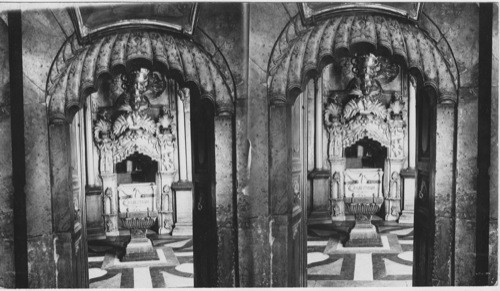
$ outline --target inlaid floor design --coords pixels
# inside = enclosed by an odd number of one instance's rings
[[[341,242],[347,238],[348,229],[352,227],[352,223],[318,224],[308,226],[308,287],[381,287],[392,286],[411,287],[412,273],[413,247],[413,226],[409,224],[400,224],[382,221],[373,221],[382,237],[387,236],[387,244],[380,248],[366,249],[361,252],[350,252],[348,248],[341,249]],[[160,237],[156,235],[150,235],[156,250],[171,249],[175,257],[169,257],[168,260],[177,262],[168,266],[145,266],[144,262],[138,262],[136,266],[130,266],[108,270],[102,269],[105,258],[122,254],[130,237],[122,236],[105,240],[97,240],[89,241],[89,266],[90,288],[153,288],[176,287],[193,287],[193,254],[191,237]],[[334,245],[340,245],[333,250]],[[396,237],[398,242],[393,242]]]
[[[154,266],[154,262],[148,265],[147,261],[129,262],[122,268],[116,267],[110,270],[103,269],[103,262],[111,258],[115,258],[124,252],[126,244],[130,238],[129,236],[121,236],[114,238],[103,240],[94,240],[88,242],[89,248],[89,270],[90,288],[153,288],[176,287],[194,287],[193,270],[193,260],[192,237],[163,237],[155,235],[147,236],[152,240],[155,250],[160,251],[165,254],[169,266]]]
[[[372,221],[381,236],[384,246],[376,248],[343,248],[342,244],[347,238],[349,228],[353,226],[353,222],[345,222],[308,225],[308,287],[384,287],[389,286],[410,287],[412,283],[413,245],[413,225],[382,221]]]

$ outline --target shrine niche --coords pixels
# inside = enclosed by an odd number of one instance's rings
[[[397,220],[401,210],[401,178],[400,173],[406,158],[404,147],[404,141],[406,134],[406,124],[403,117],[405,109],[403,98],[397,92],[393,93],[389,100],[384,96],[381,83],[389,83],[399,75],[399,67],[386,59],[372,54],[365,54],[351,58],[352,78],[343,94],[336,94],[327,100],[324,111],[324,124],[328,132],[328,158],[330,165],[330,212],[333,220],[344,220],[347,213],[355,216],[356,224],[352,231],[348,244],[355,245],[360,244],[381,245],[375,228],[370,222],[372,216],[379,212],[380,208],[384,205],[385,219],[391,221]],[[349,155],[352,151],[356,157],[357,163],[351,161]],[[362,153],[367,150],[368,155]]]
[[[123,234],[124,229],[130,229],[133,237],[126,252],[132,254],[135,250],[150,251],[150,243],[144,235],[147,229],[168,235],[179,226],[192,229],[192,236],[205,243],[193,245],[193,252],[203,263],[195,264],[195,280],[197,285],[215,286],[215,277],[220,282],[227,282],[231,276],[217,275],[212,267],[216,257],[232,255],[234,233],[233,222],[233,155],[234,127],[233,117],[235,88],[230,69],[220,53],[211,55],[191,37],[168,31],[149,29],[137,22],[137,27],[96,35],[86,43],[80,43],[77,35],[70,36],[62,46],[52,64],[47,81],[47,111],[49,123],[49,143],[51,154],[51,173],[55,178],[52,182],[54,208],[64,210],[78,207],[71,201],[67,201],[68,182],[66,178],[68,155],[68,125],[79,113],[85,124],[84,136],[87,153],[93,157],[87,160],[87,172],[93,205],[98,205],[92,213],[94,236],[111,236]],[[190,129],[198,130],[203,123],[212,125],[205,133],[211,140],[205,147],[208,154],[215,158],[204,172],[190,161],[190,149],[200,142]],[[216,236],[202,231],[205,227],[192,223],[196,220],[206,222],[212,228],[218,230]],[[195,171],[206,177],[204,185],[192,186]],[[204,112],[209,108],[214,114],[200,117],[189,111]],[[205,43],[216,45],[207,37],[198,39]],[[72,213],[61,217],[63,221],[74,218]],[[67,274],[63,268],[58,268],[59,274]],[[192,208],[203,202],[203,208]],[[197,124],[191,124],[190,119],[196,120]],[[224,265],[225,271],[233,267]],[[178,215],[183,208],[184,216]],[[67,229],[61,224],[60,231]],[[122,184],[136,185],[128,187]]]
[[[117,78],[112,82],[119,82],[121,90],[112,107],[102,108],[94,127],[94,139],[99,151],[99,173],[102,180],[105,228],[107,237],[119,235],[119,224],[131,231],[131,241],[127,247],[125,261],[138,252],[143,256],[150,253],[154,256],[153,246],[146,236],[147,230],[157,224],[158,234],[171,234],[174,227],[173,198],[171,187],[176,174],[174,160],[176,137],[176,125],[170,102],[159,108],[151,108],[151,101],[160,97],[166,87],[166,80],[160,73],[151,71],[145,68],[139,68]],[[112,84],[111,88],[116,87],[117,84]]]
[[[403,194],[405,203],[402,218],[409,223],[418,222],[417,215],[425,221],[432,221],[434,212],[442,213],[444,197],[453,192],[453,180],[446,178],[453,175],[453,157],[446,148],[455,142],[453,125],[458,94],[456,68],[450,65],[444,57],[450,52],[444,47],[439,47],[423,30],[409,21],[384,13],[372,13],[363,9],[356,13],[328,13],[314,9],[291,19],[283,29],[275,43],[268,63],[267,78],[269,105],[269,152],[270,208],[276,216],[293,213],[292,202],[294,198],[291,155],[282,154],[291,151],[290,134],[293,130],[291,109],[298,100],[307,97],[309,108],[307,120],[309,136],[315,135],[307,143],[309,151],[307,156],[308,170],[308,180],[312,180],[313,191],[317,183],[321,191],[312,192],[312,211],[307,223],[328,223],[332,220],[350,220],[352,210],[366,216],[376,213],[384,218],[395,219],[399,213],[398,199]],[[435,204],[429,205],[428,210],[429,217],[416,212],[413,220],[415,189],[415,135],[418,131],[415,115],[416,104],[421,93],[426,91],[435,99],[436,115],[428,121],[436,126],[433,131],[436,148],[441,150],[433,165],[440,165],[442,170],[435,172],[435,180],[428,181],[427,189],[436,194]],[[345,170],[350,171],[345,153],[362,144],[371,139],[386,156],[382,166],[375,166],[384,173],[380,179],[375,175],[369,178],[365,176],[360,184],[376,190],[372,181],[381,182],[380,199],[366,198],[367,202],[350,203],[345,196]],[[299,252],[306,252],[306,247],[287,237],[275,237],[274,244],[284,245],[288,248],[275,248],[272,252],[273,257],[286,258],[290,261]],[[444,227],[437,224],[429,227],[427,244],[424,248],[442,249],[449,239],[439,235]],[[377,73],[369,70],[353,71],[350,65],[365,63],[362,56],[374,55],[380,63],[381,71]],[[387,88],[384,79],[391,76],[391,65],[399,66],[399,88]],[[330,207],[331,216],[319,208],[317,213],[325,216],[313,216],[318,201]],[[349,78],[331,79],[325,76],[332,72],[346,72]],[[330,187],[316,182],[323,178],[326,163]],[[432,268],[440,268],[445,260],[434,260],[430,259]],[[295,266],[291,281],[307,266]],[[346,121],[344,113],[345,106],[351,107],[352,115]],[[285,222],[279,229],[293,230],[293,223]],[[376,233],[367,228],[366,235],[376,238]],[[368,223],[358,220],[358,226],[372,227]],[[283,260],[276,260],[273,270],[278,269]],[[325,84],[335,84],[336,88],[325,88]],[[427,268],[428,278],[435,275]],[[323,197],[331,195],[332,203]],[[389,70],[381,69],[387,64]],[[322,145],[326,137],[328,144]],[[314,80],[314,89],[310,85]],[[350,131],[346,130],[350,123]]]

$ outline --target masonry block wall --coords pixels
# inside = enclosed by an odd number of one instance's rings
[[[56,276],[54,276],[57,257],[55,253],[55,240],[52,227],[52,218],[55,214],[51,204],[50,172],[49,157],[47,107],[45,90],[48,74],[53,61],[59,49],[68,36],[73,33],[73,27],[66,11],[61,9],[32,10],[25,6],[22,10],[22,42],[24,105],[25,158],[26,168],[26,184],[25,188],[26,196],[27,229],[28,239],[28,286],[34,287],[54,288],[58,286]]]
[[[11,288],[15,288],[14,235],[14,204],[13,195],[14,193],[12,175],[12,151],[11,128],[10,91],[9,54],[8,28],[6,23],[0,19],[0,166],[0,255],[2,259],[0,261],[0,287]]]
[[[451,198],[450,202],[455,205],[455,217],[451,217],[454,225],[454,230],[449,230],[450,234],[455,236],[449,240],[453,245],[455,256],[455,267],[454,274],[449,274],[455,278],[454,285],[469,285],[475,282],[476,217],[477,197],[477,186],[478,126],[479,38],[479,8],[477,4],[467,3],[452,4],[448,3],[426,3],[424,7],[422,24],[436,42],[443,52],[448,52],[447,45],[453,53],[445,56],[450,65],[456,64],[457,74],[455,75],[459,91],[457,118],[456,179],[456,198]],[[432,27],[432,21],[437,25]]]
[[[493,3],[493,17],[492,32],[493,36],[492,41],[492,77],[491,100],[491,130],[490,141],[491,153],[490,157],[491,161],[489,173],[490,177],[489,218],[489,245],[488,256],[489,260],[488,273],[488,285],[498,285],[498,198],[498,117],[498,84],[499,77],[498,73],[499,57],[498,20],[498,3]]]

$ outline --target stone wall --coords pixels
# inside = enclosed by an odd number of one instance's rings
[[[499,77],[498,74],[499,57],[498,12],[498,3],[493,3],[492,50],[492,78],[491,101],[491,134],[490,149],[491,147],[490,157],[491,161],[490,168],[490,193],[489,232],[489,265],[488,269],[489,275],[488,285],[498,285],[498,199],[498,117],[498,84]]]
[[[450,245],[454,240],[455,264],[454,276],[455,281],[450,283],[456,285],[470,285],[475,283],[476,213],[477,190],[478,122],[478,91],[479,43],[479,8],[477,4],[467,3],[425,3],[421,25],[437,43],[452,68],[456,65],[458,71],[456,75],[459,92],[457,117],[456,182],[456,194],[455,201],[451,200],[455,205],[454,230],[446,230],[449,234],[454,234],[454,238],[449,238]],[[449,274],[441,274],[440,277],[445,277]]]
[[[8,27],[4,21],[0,19],[0,138],[0,229],[0,288],[15,288],[14,241],[14,226],[13,207],[14,209],[13,196],[14,193],[12,175],[12,151],[11,128],[10,91],[9,52]]]
[[[271,229],[275,221],[271,218],[268,206],[270,197],[274,194],[269,190],[269,136],[267,82],[266,78],[268,63],[272,49],[283,28],[297,12],[297,7],[295,3],[251,3],[249,9],[249,39],[248,111],[247,116],[248,160],[249,172],[247,173],[248,183],[247,187],[238,200],[238,212],[240,227],[240,236],[250,241],[239,255],[247,257],[240,260],[240,268],[242,286],[272,286],[277,284],[279,279],[284,280],[286,278],[272,278],[273,267],[271,263],[273,259],[270,255],[275,237],[284,233],[277,233],[271,234]],[[285,267],[281,266],[284,272]]]
[[[73,33],[73,28],[66,10],[31,10],[28,4],[22,8],[22,43],[24,102],[25,122],[24,126],[25,138],[26,186],[25,185],[28,241],[28,269],[29,287],[35,287],[53,288],[58,286],[55,274],[55,268],[57,257],[55,253],[55,239],[53,235],[52,222],[53,211],[51,201],[47,111],[46,97],[45,93],[47,78],[51,65],[59,49],[68,36]]]

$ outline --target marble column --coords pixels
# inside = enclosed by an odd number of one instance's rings
[[[87,153],[86,163],[87,165],[87,182],[88,186],[92,187],[96,186],[95,177],[96,179],[94,161],[95,161],[93,153],[94,153],[94,148],[92,126],[92,98],[93,97],[89,96],[86,101],[86,105],[85,116],[84,115],[85,120],[84,125],[85,123],[85,138]]]
[[[398,223],[414,223],[415,186],[416,180],[415,182],[416,173],[415,175],[416,153],[416,82],[412,76],[408,76],[409,82],[408,123],[408,168],[402,171],[401,173],[403,185],[402,189],[403,195],[403,210]]]
[[[323,134],[324,136],[323,127],[323,78],[320,77],[312,83],[309,84],[314,86],[314,91],[308,94],[314,93],[314,148],[315,152],[314,157],[314,170],[310,173],[309,178],[312,179],[312,212],[310,217],[310,221],[315,221],[319,222],[324,220],[328,221],[330,219],[329,214],[329,209],[330,205],[329,200],[329,171],[324,169],[324,163]]]
[[[330,178],[329,204],[330,208],[330,214],[332,221],[342,221],[346,220],[344,196],[344,172],[346,169],[346,159],[344,156],[344,148],[343,144],[344,138],[341,122],[340,124],[338,113],[340,108],[339,104],[331,103],[325,107],[325,115],[329,116],[324,120],[332,120],[325,124],[329,133],[328,144],[328,158],[330,166],[329,178]]]
[[[408,153],[408,167],[414,170],[416,162],[416,86],[416,81],[410,75],[409,89],[408,124],[408,146],[409,144]]]
[[[119,236],[118,223],[118,212],[117,191],[116,193],[117,185],[117,177],[115,173],[102,173],[101,176],[103,184],[103,212],[105,227],[105,232],[107,237],[112,236]]]
[[[191,139],[190,106],[190,92],[188,88],[183,88],[185,98],[184,105],[185,126],[186,146],[186,166],[187,174],[186,172],[187,179],[188,181],[192,181],[192,170]]]
[[[179,156],[179,168],[180,182],[173,184],[173,191],[175,191],[176,215],[176,221],[175,228],[171,235],[185,236],[185,235],[193,235],[192,228],[193,203],[192,182],[192,168],[191,145],[190,104],[190,92],[189,88],[182,88],[179,92],[178,106]]]
[[[118,223],[118,195],[116,190],[117,188],[117,175],[114,170],[113,149],[112,143],[109,141],[105,141],[99,145],[100,161],[99,169],[103,187],[102,189],[103,209],[103,213],[106,236],[119,236]]]
[[[177,101],[177,115],[178,119],[177,121],[178,131],[179,165],[179,179],[182,181],[186,181],[187,177],[186,150],[186,143],[185,126],[184,103],[184,96],[182,92],[183,91],[179,91],[179,95]]]
[[[315,156],[315,170],[319,170],[323,169],[323,155],[322,157],[323,149],[323,138],[322,140],[323,134],[322,135],[323,125],[322,102],[322,78],[314,83],[315,88],[314,92],[315,96],[315,147],[316,151]]]

